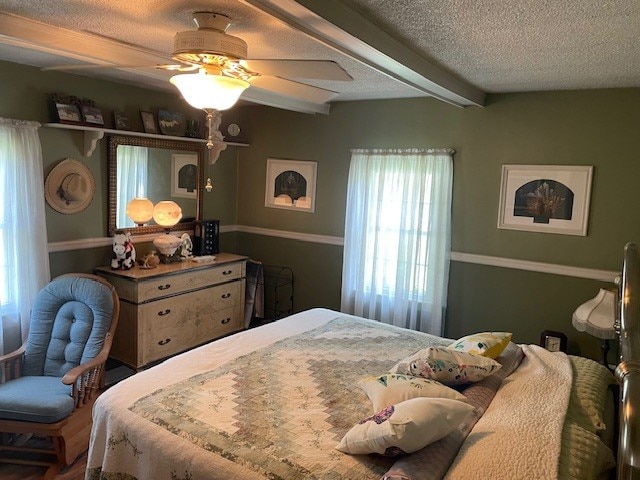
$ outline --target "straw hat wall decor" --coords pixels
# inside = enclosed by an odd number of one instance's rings
[[[45,182],[45,198],[48,204],[55,210],[63,214],[72,214],[80,212],[87,208],[93,199],[95,192],[95,180],[91,172],[85,165],[74,159],[67,158],[56,165],[47,176]]]

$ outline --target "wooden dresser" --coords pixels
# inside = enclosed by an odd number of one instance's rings
[[[188,261],[170,264],[161,264],[155,269],[142,269],[137,266],[130,270],[113,270],[109,267],[97,267],[95,273],[104,277],[115,286],[121,302],[119,322],[111,350],[110,357],[138,369],[157,361],[244,328],[246,257],[219,252],[213,261],[202,262]]]

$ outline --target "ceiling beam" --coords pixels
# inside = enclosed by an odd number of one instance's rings
[[[486,93],[441,67],[431,60],[419,54],[379,28],[379,27],[356,11],[339,0],[242,0],[246,3],[280,20],[328,46],[401,82],[429,95],[451,104],[462,107],[471,105],[484,106],[486,99]]]

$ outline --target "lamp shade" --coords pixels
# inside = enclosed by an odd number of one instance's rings
[[[597,295],[592,299],[579,306],[572,315],[572,325],[579,331],[583,331],[599,338],[606,340],[616,338],[616,332],[614,327],[615,319],[615,292],[610,290],[600,289]]]
[[[135,223],[140,226],[141,226],[153,218],[154,205],[149,199],[137,197],[129,201],[126,208],[126,215]]]
[[[153,209],[153,218],[156,223],[164,228],[168,228],[172,227],[178,223],[182,217],[182,212],[179,205],[172,201],[159,201]]]
[[[203,109],[225,110],[231,108],[237,101],[244,90],[251,85],[246,81],[217,74],[208,74],[203,68],[197,73],[179,74],[170,78],[170,82],[176,86],[186,101],[192,106],[196,108]]]

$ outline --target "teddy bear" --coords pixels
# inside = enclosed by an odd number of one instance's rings
[[[136,254],[134,246],[129,232],[119,230],[114,233],[113,242],[113,252],[111,264],[111,269],[127,270],[132,268],[135,266]]]

